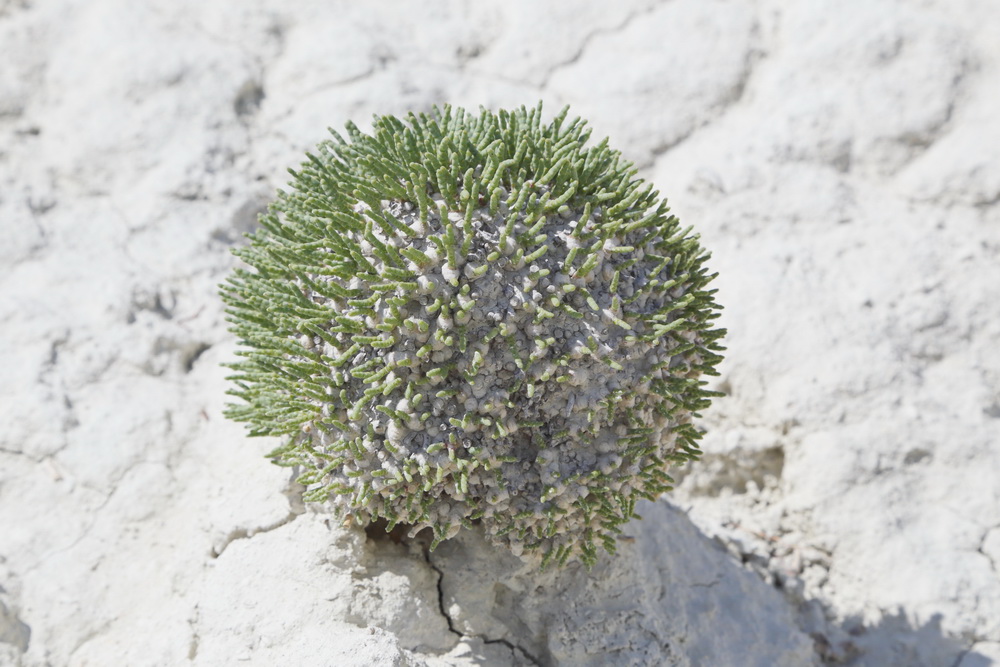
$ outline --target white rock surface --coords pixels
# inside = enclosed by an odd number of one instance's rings
[[[0,665],[601,665],[1000,665],[1000,164],[995,157],[1000,138],[1000,5],[990,0],[783,3],[777,0],[588,3],[545,8],[534,2],[328,3],[83,0],[0,0],[0,612]],[[274,443],[252,440],[220,417],[233,350],[214,287],[234,265],[228,250],[326,127],[438,104],[530,105],[541,97],[552,114],[567,102],[638,163],[713,251],[730,350],[717,386],[728,394],[705,413],[705,460],[686,469],[671,502],[646,506],[618,556],[586,570],[533,573],[468,532],[430,554],[337,525],[298,501],[288,473],[262,458]]]

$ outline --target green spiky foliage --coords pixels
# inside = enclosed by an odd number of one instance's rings
[[[699,238],[680,226],[666,204],[606,140],[591,146],[585,121],[567,119],[566,109],[546,125],[539,108],[473,114],[451,107],[405,118],[375,117],[370,136],[349,123],[347,140],[334,132],[293,175],[290,191],[281,191],[247,246],[234,251],[251,268],[237,269],[221,289],[233,329],[243,345],[231,393],[243,402],[230,406],[226,416],[249,424],[251,435],[283,436],[286,443],[271,454],[280,465],[299,466],[308,501],[329,503],[362,526],[377,519],[433,530],[435,544],[478,522],[493,541],[524,557],[535,554],[546,564],[575,558],[593,564],[600,547],[613,552],[621,525],[634,517],[638,498],[654,499],[672,486],[667,467],[699,456],[694,418],[712,396],[701,376],[715,374],[723,330],[711,327],[718,311]]]

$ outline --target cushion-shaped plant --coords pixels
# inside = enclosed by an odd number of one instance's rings
[[[272,455],[280,465],[299,466],[308,501],[330,501],[338,511],[364,525],[378,519],[434,530],[434,545],[477,522],[491,539],[522,556],[537,554],[545,563],[576,558],[593,564],[599,546],[613,552],[621,524],[634,517],[636,500],[656,497],[670,488],[669,464],[697,458],[699,433],[690,421],[712,396],[699,376],[715,374],[723,330],[711,327],[718,314],[702,247],[607,140],[588,146],[590,132],[579,118],[568,122],[566,110],[544,125],[541,107],[474,114],[450,106],[427,115],[375,117],[370,136],[349,123],[348,138],[323,142],[294,175],[290,191],[280,192],[248,245],[235,251],[252,269],[237,269],[222,288],[233,330],[242,343],[233,393],[244,402],[230,407],[227,416],[250,424],[252,435],[279,435],[287,439]]]

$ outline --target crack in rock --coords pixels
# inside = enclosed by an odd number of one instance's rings
[[[220,557],[230,544],[238,540],[251,538],[256,535],[271,532],[291,523],[306,511],[302,496],[305,488],[295,481],[298,475],[298,469],[294,468],[291,473],[287,485],[282,492],[286,497],[289,507],[288,513],[284,518],[261,527],[253,528],[240,527],[231,531],[220,545],[213,546],[210,553],[213,559]]]
[[[755,21],[750,29],[751,45],[744,55],[739,77],[728,90],[725,96],[708,109],[709,116],[699,123],[693,125],[688,129],[670,140],[656,144],[649,152],[649,158],[636,165],[641,169],[650,169],[660,157],[687,141],[694,135],[712,125],[720,119],[731,109],[741,103],[745,96],[750,80],[754,75],[758,65],[764,56],[764,52],[759,45],[760,25]]]
[[[546,88],[553,75],[558,71],[574,64],[582,58],[593,39],[602,35],[612,35],[627,29],[637,18],[655,12],[663,3],[656,3],[644,10],[636,11],[629,14],[618,25],[604,28],[599,28],[587,33],[581,41],[575,53],[569,58],[550,67],[541,80],[539,88]]]
[[[987,559],[994,574],[996,575],[1000,575],[1000,569],[998,569],[998,564],[992,553],[991,554],[992,549],[987,550],[986,544],[993,532],[1000,530],[1000,525],[989,528],[985,530],[977,548],[976,551]]]
[[[290,511],[287,516],[273,523],[257,528],[238,528],[231,531],[220,545],[213,546],[211,552],[211,556],[214,560],[223,554],[230,544],[238,540],[251,538],[257,535],[274,531],[294,521],[300,515]]]
[[[517,657],[519,653],[532,664],[541,667],[542,662],[523,647],[503,638],[490,638],[480,635],[467,635],[456,629],[454,622],[447,611],[444,599],[443,582],[443,571],[432,562],[429,551],[425,550],[424,555],[428,566],[438,574],[437,586],[439,609],[446,621],[449,631],[460,638],[476,638],[482,640],[484,644],[502,644],[510,649],[513,657]]]
[[[722,578],[723,577],[719,577],[707,583],[695,583],[689,584],[693,588],[711,588],[717,585],[721,582]]]

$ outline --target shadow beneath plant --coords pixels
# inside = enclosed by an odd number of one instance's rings
[[[921,625],[902,610],[884,616],[875,624],[866,624],[860,616],[851,616],[838,622],[829,620],[830,610],[817,599],[799,604],[800,627],[813,638],[818,659],[824,665],[843,665],[847,667],[987,667],[993,664],[992,660],[970,648],[974,641],[948,635],[942,628],[942,614],[936,614]]]
[[[948,634],[942,626],[944,614],[922,615],[919,619],[901,608],[892,613],[887,609],[876,622],[867,622],[860,616],[838,617],[833,605],[822,597],[806,597],[802,565],[788,567],[789,544],[761,529],[751,530],[740,525],[738,520],[731,519],[721,525],[728,536],[714,536],[714,540],[725,548],[733,560],[781,593],[795,614],[799,628],[813,640],[816,659],[820,665],[843,665],[847,667],[984,667],[1000,664],[995,656],[986,656],[974,650],[978,638]],[[681,496],[689,507],[701,501],[738,504],[746,514],[756,512],[755,497],[766,507],[768,495],[778,489],[784,468],[785,454],[781,441],[748,439],[735,446],[719,447],[696,462],[681,466],[671,472]],[[805,545],[815,553],[797,559],[810,565],[829,570],[832,553],[816,545]],[[731,391],[726,382],[719,389]],[[822,577],[813,571],[812,580]],[[724,510],[723,516],[735,514]],[[795,425],[790,421],[783,429]]]
[[[976,653],[973,647],[978,638],[947,633],[942,626],[944,615],[937,612],[923,622],[899,607],[894,613],[887,612],[875,622],[867,622],[859,615],[839,617],[833,605],[822,597],[805,597],[806,584],[799,575],[791,574],[782,567],[782,551],[776,547],[764,554],[742,545],[739,541],[715,536],[714,541],[726,550],[732,560],[781,594],[795,615],[798,628],[812,639],[817,662],[821,665],[855,667],[985,667],[995,664],[992,658]]]
[[[996,664],[991,658],[977,653],[973,648],[978,638],[948,634],[942,626],[944,615],[937,612],[923,622],[901,608],[892,613],[887,612],[875,622],[866,622],[863,617],[856,615],[839,618],[832,604],[821,597],[805,597],[806,586],[799,576],[782,571],[780,553],[771,552],[770,556],[753,551],[747,552],[739,543],[716,536],[713,540],[724,549],[735,564],[754,574],[764,585],[772,587],[783,596],[795,616],[798,628],[812,639],[817,662],[824,666],[867,667],[985,667]]]

